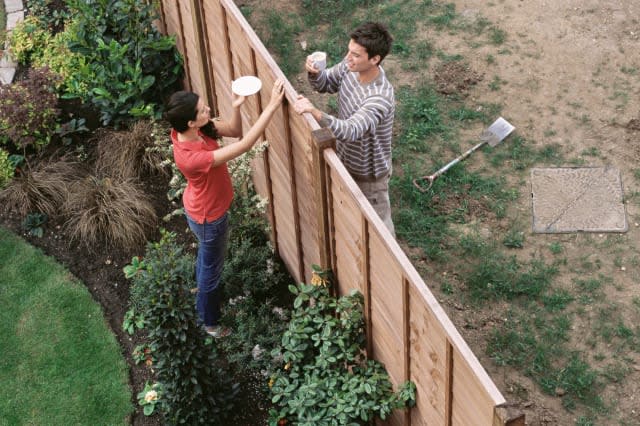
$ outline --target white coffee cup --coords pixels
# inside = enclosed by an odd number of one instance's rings
[[[320,71],[324,70],[326,67],[326,52],[318,51],[314,52],[310,55],[310,56],[313,62],[314,67]]]

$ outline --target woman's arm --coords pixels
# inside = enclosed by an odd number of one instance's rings
[[[245,101],[245,96],[235,96],[232,106],[233,110],[231,120],[227,121],[210,119],[216,129],[218,135],[222,137],[240,137],[242,134],[242,125],[240,111],[240,107]]]
[[[257,120],[249,130],[245,136],[237,142],[225,146],[215,150],[212,152],[213,160],[212,168],[229,161],[250,150],[263,132],[275,112],[279,107],[284,96],[283,84],[282,80],[277,80],[273,86],[270,101]]]

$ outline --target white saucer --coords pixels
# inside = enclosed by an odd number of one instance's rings
[[[261,89],[262,83],[260,79],[254,76],[242,76],[232,82],[232,92],[238,95],[243,96],[248,96],[252,95],[256,93]]]

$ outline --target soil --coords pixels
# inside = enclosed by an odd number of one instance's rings
[[[640,148],[640,58],[637,54],[640,34],[640,3],[634,0],[602,1],[593,0],[545,1],[502,0],[495,2],[476,0],[453,0],[457,13],[470,21],[485,18],[506,33],[505,41],[497,47],[490,44],[474,47],[459,33],[442,31],[429,37],[436,51],[440,49],[450,55],[459,54],[467,60],[471,72],[442,73],[436,61],[427,73],[438,85],[463,95],[469,100],[481,103],[495,103],[504,106],[501,115],[516,126],[516,132],[539,147],[558,145],[565,159],[580,159],[584,166],[613,166],[621,171],[629,231],[623,234],[532,234],[530,182],[523,182],[521,177],[508,177],[510,184],[520,189],[521,196],[508,215],[518,217],[526,233],[525,247],[516,253],[520,259],[545,258],[550,262],[549,244],[560,242],[568,265],[560,270],[557,281],[569,289],[573,279],[602,274],[614,283],[606,290],[607,302],[618,310],[624,323],[635,327],[638,323],[638,313],[631,300],[640,296],[638,254],[640,210],[634,195],[639,189],[637,175]],[[531,379],[515,369],[497,366],[486,354],[487,336],[495,326],[504,320],[509,304],[483,309],[442,293],[439,287],[443,277],[455,283],[455,271],[443,266],[430,265],[432,289],[458,329],[507,400],[525,413],[527,425],[573,425],[580,416],[590,414],[581,408],[571,412],[562,407],[560,395],[545,395]],[[640,424],[640,412],[637,399],[640,394],[640,356],[636,350],[625,353],[629,368],[624,379],[606,386],[601,396],[612,405],[609,415],[599,417],[597,424]],[[602,369],[616,358],[612,348],[602,344],[591,347],[585,342],[587,333],[594,325],[593,314],[575,318],[569,348],[594,356],[588,361],[593,368]],[[486,233],[498,232],[503,222],[484,216],[478,223]],[[482,154],[467,163],[467,167],[481,169],[488,166]],[[482,129],[473,127],[463,138],[474,139]],[[598,265],[592,270],[583,267],[585,259]],[[455,81],[445,84],[438,80],[444,76]],[[606,354],[600,363],[596,358],[596,353]],[[491,82],[499,82],[499,91],[492,87]],[[496,61],[489,64],[488,55]]]
[[[436,50],[440,49],[450,55],[459,54],[468,61],[468,67],[442,71],[442,65],[433,64],[427,74],[444,93],[457,93],[474,102],[503,104],[502,115],[516,126],[518,134],[540,147],[558,144],[565,159],[580,158],[584,166],[612,166],[620,169],[625,193],[627,219],[631,224],[626,234],[534,234],[530,232],[531,214],[530,182],[521,182],[522,177],[508,177],[509,183],[520,189],[521,196],[509,215],[519,217],[527,231],[525,247],[516,253],[521,260],[536,257],[550,259],[548,245],[555,242],[562,243],[568,266],[561,269],[558,279],[560,285],[570,286],[574,278],[600,274],[611,279],[613,288],[607,290],[607,303],[616,306],[626,324],[638,324],[638,315],[630,300],[640,295],[638,259],[639,209],[632,196],[638,189],[638,179],[634,176],[640,157],[640,95],[639,60],[636,54],[638,46],[640,4],[634,0],[606,1],[529,2],[520,0],[489,2],[478,0],[454,0],[456,12],[471,21],[485,18],[506,32],[505,42],[497,48],[489,44],[473,48],[460,33],[439,32],[430,36]],[[563,407],[560,395],[545,395],[530,378],[515,369],[497,366],[486,354],[487,337],[493,328],[504,320],[509,304],[484,309],[446,295],[438,288],[445,278],[462,288],[452,267],[427,265],[432,289],[458,329],[507,400],[525,413],[528,425],[573,425],[581,415],[589,415],[583,408],[570,412]],[[631,350],[627,355],[629,368],[626,379],[607,386],[602,395],[605,401],[615,401],[608,415],[600,417],[597,424],[640,424],[637,396],[640,392],[640,356]],[[603,346],[588,347],[584,334],[593,327],[593,316],[576,317],[569,347],[590,354],[612,351]],[[488,215],[476,222],[485,234],[497,233],[504,223]],[[616,355],[609,352],[601,363],[591,357],[588,362],[595,368],[604,368]],[[479,170],[487,166],[484,156],[479,155],[466,165]],[[579,267],[586,259],[599,265],[593,272]],[[461,137],[471,140],[483,129],[473,128]],[[491,82],[499,82],[499,90],[491,87]],[[491,54],[496,62],[488,63],[487,56]]]

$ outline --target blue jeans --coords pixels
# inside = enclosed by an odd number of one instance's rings
[[[228,238],[228,216],[226,212],[222,217],[212,222],[198,223],[186,214],[188,224],[198,241],[198,246],[195,270],[198,291],[196,301],[196,308],[202,323],[206,326],[213,326],[217,324],[220,317],[221,289],[220,283]]]

